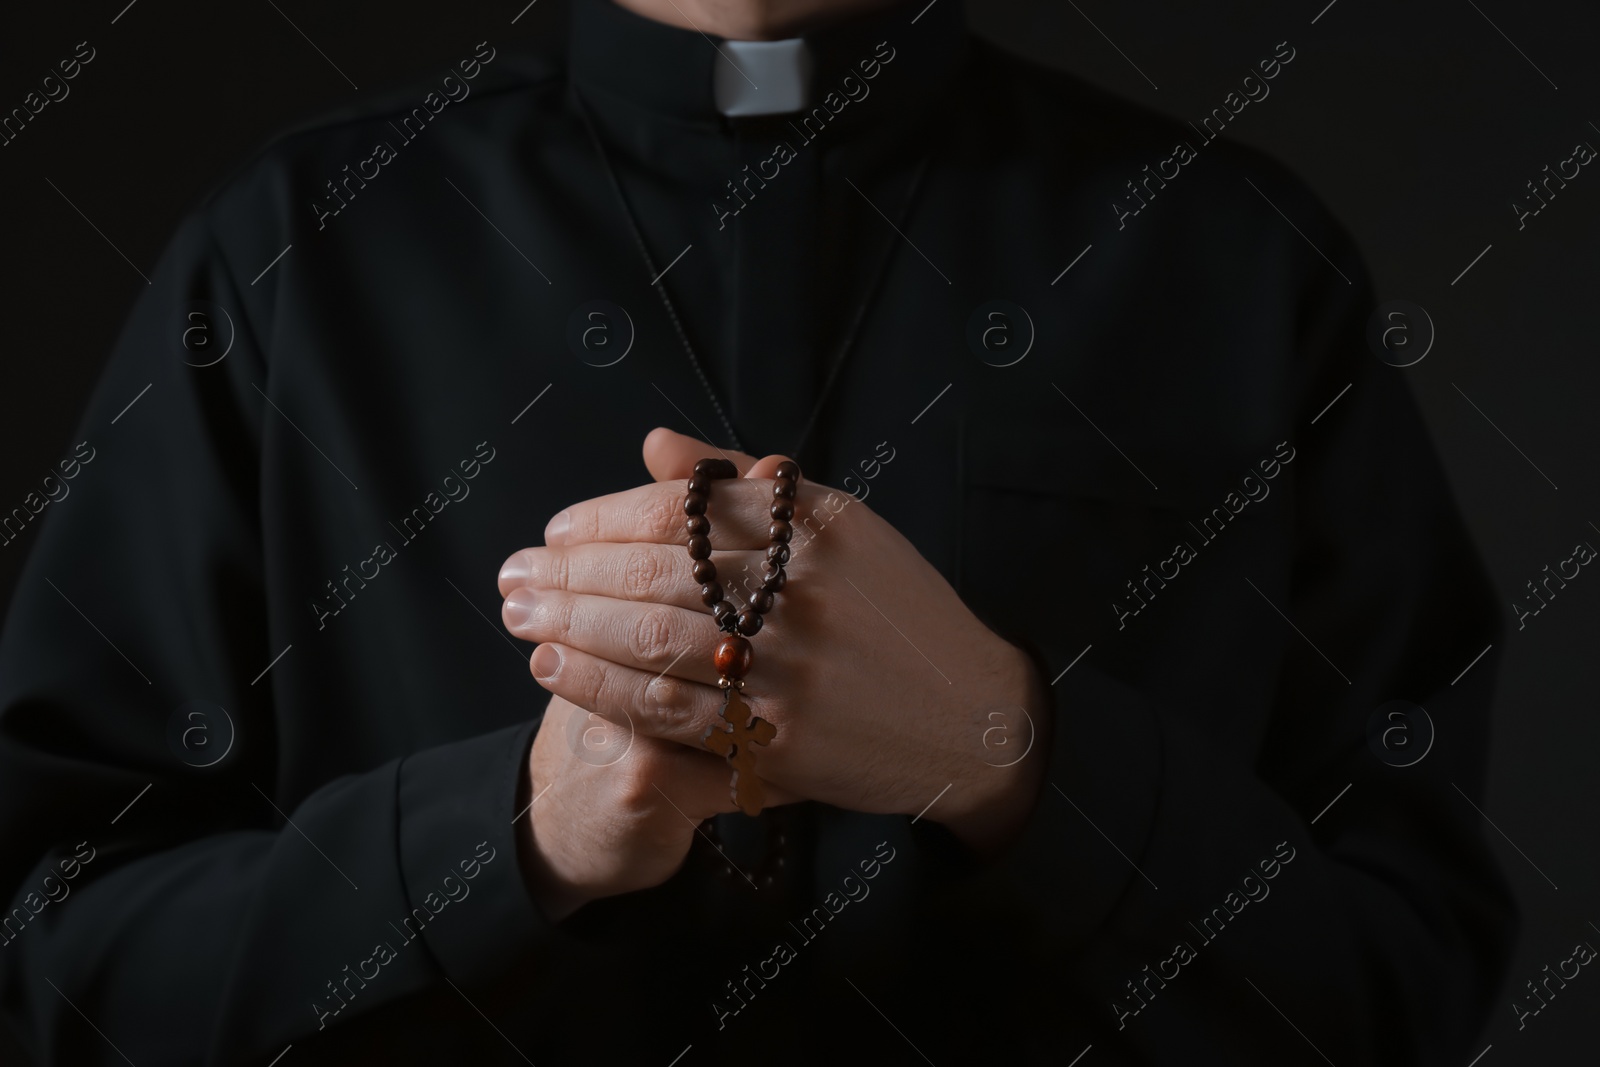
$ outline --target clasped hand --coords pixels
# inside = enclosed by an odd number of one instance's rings
[[[574,504],[549,521],[543,547],[524,548],[508,559],[500,575],[504,623],[515,636],[539,643],[529,663],[535,679],[553,695],[530,755],[531,841],[524,865],[542,903],[559,917],[588,900],[660,884],[681,865],[699,820],[733,810],[727,762],[701,747],[706,728],[718,722],[723,698],[710,654],[720,636],[689,569],[683,508],[686,481],[696,461],[719,450],[661,428],[647,437],[643,454],[654,483]],[[1002,845],[1031,810],[1042,776],[1045,718],[1043,689],[1027,656],[983,626],[941,576],[897,530],[849,495],[802,480],[796,500],[788,579],[757,636],[746,690],[754,713],[777,726],[777,739],[756,752],[770,805],[809,799],[857,812],[917,815],[942,823],[980,853]],[[782,459],[724,452],[744,477],[715,482],[708,511],[717,573],[726,597],[739,605],[759,585],[768,533],[772,473]],[[998,757],[992,742],[997,716],[1016,739],[1011,756]],[[616,755],[598,759],[585,748],[597,725]],[[1012,762],[1025,743],[1033,752]]]

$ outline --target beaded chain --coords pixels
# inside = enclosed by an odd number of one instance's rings
[[[740,607],[726,597],[711,556],[711,525],[707,513],[713,481],[738,477],[737,467],[727,459],[706,458],[698,461],[688,482],[684,505],[687,549],[703,603],[710,608],[719,630],[725,634],[713,651],[713,662],[724,697],[720,723],[708,726],[701,742],[709,750],[724,757],[733,769],[730,787],[734,802],[746,815],[758,815],[764,802],[764,785],[756,773],[754,745],[768,745],[778,731],[770,722],[753,716],[744,697],[745,677],[755,660],[749,638],[758,632],[786,582],[799,469],[793,461],[784,460],[775,471],[766,557],[762,565],[763,581]]]

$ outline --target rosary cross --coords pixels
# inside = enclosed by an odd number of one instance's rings
[[[727,727],[716,725],[708,726],[702,742],[707,749],[726,758],[734,771],[731,784],[733,800],[746,815],[758,815],[764,803],[763,781],[755,772],[755,754],[750,746],[755,744],[766,745],[776,736],[777,730],[769,721],[751,715],[749,707],[735,685],[729,687],[722,715]]]

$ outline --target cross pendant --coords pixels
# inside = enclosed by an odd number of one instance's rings
[[[724,757],[733,769],[730,785],[731,795],[736,806],[747,815],[759,815],[765,800],[763,783],[755,770],[756,756],[752,745],[766,745],[777,735],[777,729],[770,722],[752,715],[748,704],[737,686],[732,684],[725,691],[725,700],[719,716],[724,722],[707,727],[702,741],[705,748]]]

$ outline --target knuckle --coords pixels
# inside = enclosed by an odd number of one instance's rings
[[[554,595],[541,596],[537,602],[529,622],[547,640],[560,640],[571,633],[574,605],[572,598],[563,593]]]
[[[529,556],[534,567],[542,567],[542,575],[548,588],[559,590],[569,589],[571,570],[571,559],[565,550],[555,549]]]
[[[564,544],[584,544],[597,540],[602,522],[598,507],[589,501],[581,505],[575,505],[566,509],[569,524]]]
[[[623,593],[626,598],[634,600],[653,600],[661,590],[666,576],[665,562],[660,554],[647,547],[642,549],[629,552],[624,563],[622,578]]]
[[[601,702],[606,696],[606,677],[603,671],[596,669],[596,665],[583,656],[568,655],[562,667],[562,679],[568,692],[567,699],[585,712],[597,714],[602,706]]]
[[[644,696],[644,709],[659,726],[670,732],[691,730],[695,724],[695,685],[680,678],[663,675],[646,684]]]
[[[623,677],[626,672],[605,664],[596,670],[593,688],[591,709],[614,723],[618,732],[632,732],[637,710],[634,703],[635,696],[631,686],[626,685]]]
[[[642,517],[647,532],[652,539],[665,542],[673,539],[675,534],[681,527],[682,492],[676,491],[676,483],[661,486],[651,493],[644,507]]]
[[[649,664],[660,662],[668,658],[673,642],[672,616],[666,608],[653,607],[638,613],[631,624],[628,639],[629,650],[638,661]]]
[[[644,815],[653,811],[659,803],[659,794],[655,782],[665,774],[665,762],[653,749],[641,746],[635,750],[621,768],[622,772],[618,777],[614,798],[617,806],[623,813],[633,815]]]

